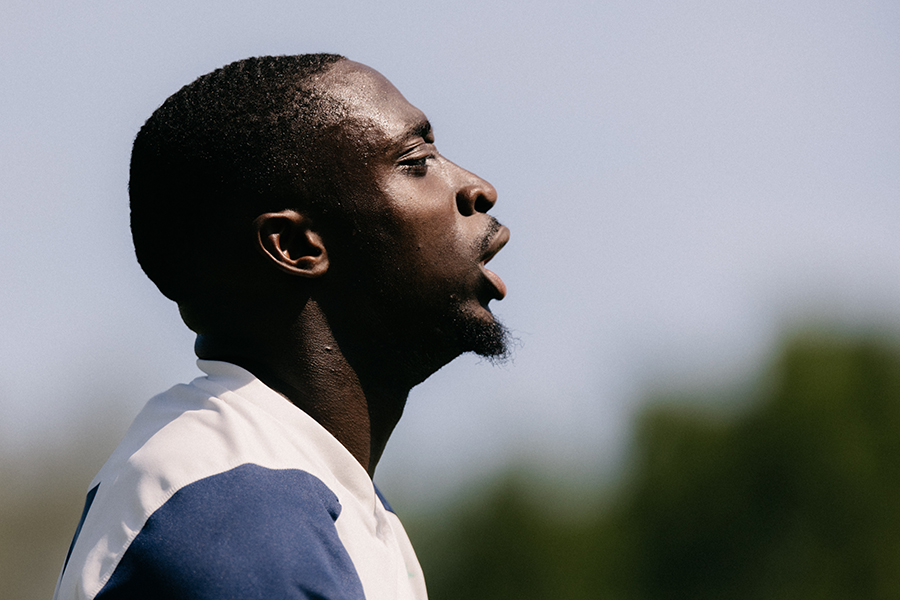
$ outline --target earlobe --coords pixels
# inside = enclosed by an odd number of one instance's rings
[[[279,269],[291,274],[312,278],[320,277],[326,272],[329,266],[328,256],[321,234],[315,229],[309,217],[292,209],[286,209],[282,211],[262,214],[253,221],[257,237],[258,246],[263,255],[273,261]]]

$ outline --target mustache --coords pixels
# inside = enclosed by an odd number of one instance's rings
[[[503,225],[493,216],[489,216],[489,221],[487,229],[479,244],[479,254],[483,255],[487,252],[492,241]]]

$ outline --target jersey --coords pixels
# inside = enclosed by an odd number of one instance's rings
[[[181,598],[185,599],[258,598],[377,600],[425,600],[426,594],[421,569],[402,526],[361,466],[346,448],[317,422],[244,369],[229,363],[201,360],[197,363],[207,375],[152,398],[138,415],[122,441],[90,485],[83,513],[57,585],[55,600]]]

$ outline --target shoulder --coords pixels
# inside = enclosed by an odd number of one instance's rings
[[[181,489],[151,516],[127,550],[115,571],[96,598],[213,598],[230,597],[253,598],[363,598],[362,585],[351,561],[337,534],[335,522],[342,509],[337,497],[316,477],[301,470],[276,470],[248,464],[195,482]]]
[[[326,587],[328,577],[350,590],[333,597],[353,599],[360,582],[336,532],[335,522],[343,510],[333,473],[323,461],[329,450],[316,440],[317,431],[297,415],[295,407],[285,406],[285,414],[274,413],[221,386],[196,381],[190,385],[176,387],[150,401],[91,485],[90,499],[61,576],[57,597],[94,597],[101,592],[109,597],[145,597],[130,587],[135,582],[153,580],[180,589],[187,585],[195,595],[176,594],[170,597],[227,597],[201,581],[217,582],[234,590],[252,580],[254,590],[268,590],[262,583],[285,585],[274,597],[290,597],[284,589],[302,590],[300,583]],[[290,570],[298,585],[278,579],[277,574]],[[278,407],[287,402],[275,396],[262,399]],[[198,595],[204,590],[213,590],[209,596]],[[236,596],[256,597],[240,592]]]

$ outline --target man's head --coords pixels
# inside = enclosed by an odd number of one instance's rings
[[[167,99],[142,127],[134,142],[129,187],[132,214],[131,223],[138,262],[164,295],[181,304],[205,293],[224,251],[235,248],[249,232],[242,223],[268,210],[307,204],[318,175],[316,149],[329,122],[339,121],[339,107],[318,91],[314,79],[344,57],[332,54],[251,58],[233,63],[197,79]]]
[[[488,309],[488,302],[505,294],[503,283],[483,265],[508,239],[508,231],[486,214],[496,200],[496,192],[488,183],[438,155],[429,122],[383,76],[364,66],[331,54],[293,57],[265,57],[241,61],[202,77],[175,94],[153,115],[135,140],[131,178],[132,226],[139,262],[161,291],[193,315],[204,312],[250,285],[259,285],[259,295],[272,293],[262,282],[275,278],[302,282],[303,293],[320,303],[343,347],[403,361],[405,351],[433,354],[436,364],[467,350],[494,357],[505,351],[503,330]]]

